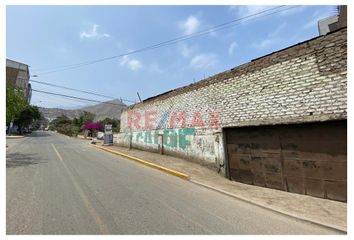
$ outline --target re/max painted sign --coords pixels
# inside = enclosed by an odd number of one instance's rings
[[[164,112],[160,117],[156,111],[146,111],[142,113],[134,111],[129,111],[127,115],[127,121],[128,127],[132,130],[146,130],[163,129],[167,128],[172,129],[176,127],[181,128],[206,128],[210,129],[214,128],[216,129],[220,128],[219,120],[220,116],[220,112],[215,112],[209,111],[205,117],[198,111],[188,116],[186,112]],[[189,122],[186,121],[190,118]]]

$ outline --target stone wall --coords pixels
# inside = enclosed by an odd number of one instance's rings
[[[119,145],[129,146],[154,151],[161,151],[161,147],[165,153],[184,157],[223,170],[224,156],[224,148],[222,128],[229,127],[295,123],[321,121],[347,118],[347,29],[343,28],[335,32],[315,38],[254,60],[250,62],[196,83],[147,99],[124,110],[121,117],[121,133],[115,136],[115,142]]]

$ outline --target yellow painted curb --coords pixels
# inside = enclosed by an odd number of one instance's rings
[[[137,162],[153,168],[163,171],[167,173],[178,177],[187,180],[189,180],[189,175],[164,167],[153,163],[148,162],[143,160],[126,154],[116,151],[108,149],[104,147],[95,145],[90,143],[89,145],[93,146],[100,149],[114,154],[122,156],[126,158]]]
[[[94,138],[90,137],[86,137],[85,139],[85,137],[81,135],[77,135],[77,138],[87,140],[91,140]]]

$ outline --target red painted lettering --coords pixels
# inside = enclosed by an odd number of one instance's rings
[[[152,125],[152,124],[156,122],[156,119],[154,115],[158,112],[154,111],[146,111],[145,114],[145,130],[152,130],[156,128]]]
[[[181,123],[181,128],[186,128],[186,112],[182,112],[178,115],[177,113],[173,113],[170,118],[170,128],[175,128],[175,123],[177,123],[177,125],[180,121]]]
[[[195,113],[192,120],[191,127],[195,127],[198,126],[202,128],[206,127],[205,126],[205,124],[202,118],[202,116],[200,112],[195,112]]]
[[[137,112],[131,111],[129,111],[128,114],[128,126],[132,131],[134,125],[136,130],[140,129],[140,127],[139,123],[141,118],[141,114]]]
[[[209,128],[213,128],[213,126],[218,129],[219,128],[220,128],[219,120],[220,112],[216,112],[216,113],[209,112],[208,115],[209,113],[210,120],[209,124]]]

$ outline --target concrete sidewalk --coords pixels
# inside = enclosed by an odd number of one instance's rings
[[[223,193],[228,195],[263,207],[278,212],[300,219],[346,232],[347,230],[347,204],[345,203],[318,198],[266,188],[234,182],[229,180],[212,170],[195,163],[187,161],[183,159],[175,157],[142,151],[135,149],[130,150],[127,148],[115,146],[104,146],[104,148],[122,153],[155,164],[189,175],[190,181],[203,186]],[[97,145],[103,147],[99,142]]]
[[[24,135],[6,135],[6,139],[15,139],[24,138]]]

